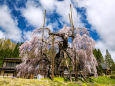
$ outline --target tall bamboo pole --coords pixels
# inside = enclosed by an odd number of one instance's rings
[[[69,16],[70,22],[72,29],[72,43],[74,39],[74,27],[73,22],[72,11],[72,7],[70,3],[70,12]],[[77,69],[76,56],[76,52],[73,53],[75,53],[74,62],[75,62],[74,67],[75,79],[76,81],[77,77]]]
[[[72,11],[72,7],[70,3],[70,15],[69,15],[71,27],[72,27],[72,42],[74,39],[74,29],[73,18]]]
[[[46,14],[46,10],[45,9],[44,18],[43,24],[42,37],[42,41],[41,52],[43,56],[43,45],[44,37],[44,33],[45,21]]]

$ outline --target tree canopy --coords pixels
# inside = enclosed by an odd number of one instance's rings
[[[111,68],[114,63],[113,59],[112,58],[110,53],[109,52],[107,48],[105,58],[105,62],[107,66],[107,67],[111,69]]]
[[[66,66],[69,72],[70,72],[69,68],[70,66],[68,65],[73,65],[72,67],[73,71],[74,69],[77,65],[78,64],[80,65],[81,69],[84,73],[85,74],[91,73],[93,72],[96,77],[97,75],[97,71],[96,66],[98,65],[96,59],[93,54],[93,51],[95,44],[94,40],[89,36],[89,33],[86,28],[74,28],[74,33],[72,32],[73,30],[73,28],[64,26],[63,28],[59,30],[59,33],[51,33],[49,29],[47,28],[45,28],[43,33],[45,33],[44,37],[42,34],[43,28],[38,29],[34,30],[32,35],[32,39],[23,43],[20,47],[20,56],[23,57],[23,62],[19,65],[17,66],[18,72],[19,70],[18,75],[21,76],[25,76],[25,74],[30,74],[35,73],[37,74],[40,67],[39,65],[39,61],[44,58],[48,59],[46,60],[52,63],[52,56],[48,55],[47,52],[48,51],[54,47],[55,52],[56,50],[56,55],[54,60],[55,68],[57,68],[56,70],[58,71],[60,66],[62,65],[64,60],[62,59],[66,59],[65,60],[64,64],[66,64]],[[72,47],[69,47],[68,42],[68,38],[71,37],[73,38],[72,43],[71,42]],[[51,65],[47,65],[47,68],[49,69],[53,66]],[[77,71],[76,69],[75,71]],[[59,67],[56,67],[57,66]]]
[[[102,64],[104,63],[104,59],[102,54],[100,50],[101,49],[95,49],[94,48],[93,53],[96,59],[98,64],[97,69],[98,75],[101,75],[103,72]]]

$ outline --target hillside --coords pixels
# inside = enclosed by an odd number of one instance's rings
[[[0,66],[2,66],[3,60],[5,58],[18,58],[19,56],[19,48],[20,44],[19,43],[15,43],[10,40],[11,39],[6,40],[4,39],[0,39]]]
[[[4,39],[0,39],[0,49],[7,49],[8,48],[14,50],[14,49],[16,45],[16,44],[11,41],[10,39],[6,40]]]

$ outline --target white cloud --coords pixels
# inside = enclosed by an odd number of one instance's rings
[[[3,38],[5,38],[5,36],[3,32],[1,30],[0,33],[0,39]]]
[[[105,56],[107,47],[103,44],[105,43],[101,41],[97,41],[99,42],[96,42],[96,46],[95,47],[96,49],[100,49],[103,55],[103,58]]]
[[[114,61],[115,63],[115,51],[109,51]]]
[[[52,10],[54,10],[56,7],[55,8],[56,0],[46,0],[48,1],[44,0],[39,0],[43,8],[49,10],[47,11]]]
[[[22,15],[26,18],[29,23],[36,27],[41,27],[43,24],[43,15],[44,15],[40,7],[36,6],[36,4],[34,2],[28,1],[26,5],[27,7],[22,9]]]
[[[88,21],[89,21],[89,24],[90,22],[95,30],[96,28],[96,30],[99,34],[101,39],[99,44],[97,44],[99,47],[105,50],[106,48],[110,50],[113,57],[115,60],[115,37],[114,39],[115,35],[115,12],[114,8],[115,4],[115,0],[81,0],[81,1],[79,0],[78,3],[79,6],[84,7],[87,9],[87,13],[86,13]]]
[[[70,4],[72,4],[71,1],[72,0],[62,0],[64,1],[51,0],[45,1],[47,0],[40,0],[40,2],[42,5],[42,7],[46,9],[46,10],[51,12],[56,11],[56,13],[57,13],[61,16],[60,21],[61,22],[62,21],[68,24],[70,24],[69,18],[70,8]],[[82,23],[81,24],[79,17],[80,19],[80,15],[76,13],[78,12],[76,10],[72,5],[73,12],[73,20],[75,27],[79,26],[83,26]]]
[[[25,41],[26,40],[31,40],[32,32],[33,31],[26,31],[28,32],[24,31],[24,37],[23,35]]]
[[[100,49],[103,55],[104,58],[106,54],[106,49],[108,49],[114,61],[115,61],[115,51],[110,48],[106,45],[106,43],[101,40],[97,42],[96,41],[96,46],[94,46],[98,49]]]
[[[52,33],[53,29],[53,28],[57,28],[58,26],[58,22],[53,22],[55,23],[49,23],[47,27],[49,28]]]
[[[28,1],[26,5],[27,7],[24,9],[22,9],[22,13],[24,17],[28,20],[29,23],[35,26],[40,27],[43,25],[43,14],[44,16],[42,9],[42,8],[46,9],[47,13],[50,13],[48,12],[52,13],[56,11],[56,13],[57,13],[61,16],[60,21],[60,22],[64,22],[68,24],[70,24],[69,18],[70,8],[71,0],[66,0],[59,2],[61,1],[53,0],[47,0],[49,1],[43,0],[39,0],[39,1],[41,5],[41,7],[37,5],[34,1]],[[79,13],[78,15],[76,10],[72,5],[73,13],[73,17],[74,25],[77,26],[82,26],[79,17],[80,19],[80,17]],[[46,19],[47,21],[47,18]]]
[[[11,39],[15,41],[21,41],[21,32],[19,28],[18,29],[16,21],[13,20],[9,10],[7,6],[3,5],[5,6],[0,6],[0,28],[1,26],[4,32],[2,32],[3,34],[3,38],[5,35],[5,38],[7,38]]]
[[[69,19],[70,7],[71,1],[69,0],[65,0],[60,2],[58,1],[56,5],[57,5],[57,7],[56,12],[62,16],[62,21],[67,22],[65,23],[70,23]],[[71,7],[73,8],[73,12],[74,16],[73,14],[73,20],[77,20],[77,13],[75,9],[76,8]],[[74,23],[75,23],[75,22],[74,21]]]

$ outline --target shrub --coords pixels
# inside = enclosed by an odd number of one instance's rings
[[[115,79],[115,75],[111,75],[110,77],[111,79]]]
[[[54,81],[64,82],[64,78],[60,77],[54,77]]]
[[[112,71],[115,71],[115,64],[113,64],[111,68]]]

